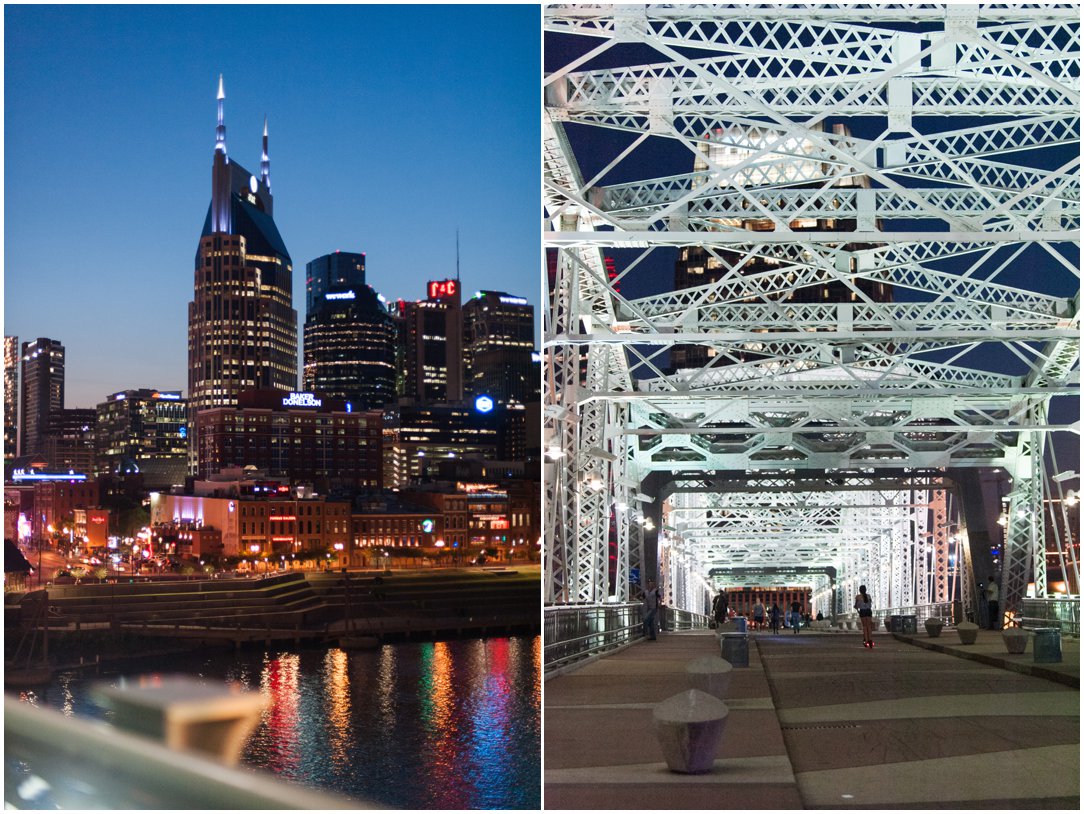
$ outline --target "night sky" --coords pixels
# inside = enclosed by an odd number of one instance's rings
[[[5,6],[4,331],[23,342],[41,336],[60,340],[67,348],[65,407],[91,407],[122,388],[187,388],[187,305],[192,296],[194,257],[210,198],[218,75],[224,74],[228,153],[249,170],[258,173],[264,114],[269,115],[271,174],[275,219],[292,258],[299,337],[304,320],[304,264],[334,250],[366,252],[368,282],[388,299],[423,299],[426,280],[455,277],[457,228],[463,290],[496,289],[527,297],[539,312],[538,123],[539,8],[520,6],[110,6]]]

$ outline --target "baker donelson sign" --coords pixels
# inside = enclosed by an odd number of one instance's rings
[[[289,396],[282,399],[283,406],[292,407],[318,407],[322,406],[322,400],[317,398],[311,393],[306,393],[293,392]]]

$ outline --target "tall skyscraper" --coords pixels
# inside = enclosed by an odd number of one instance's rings
[[[308,264],[309,297],[311,301],[304,326],[303,378],[304,389],[349,402],[353,409],[369,410],[382,408],[396,399],[396,331],[394,319],[375,291],[364,283],[364,255],[337,253],[319,258]],[[335,270],[341,266],[342,274]]]
[[[19,349],[17,336],[4,336],[4,342],[4,458],[5,462],[14,459],[18,453],[18,404],[19,400],[18,381]]]
[[[212,169],[212,197],[195,258],[194,300],[189,304],[189,469],[195,471],[197,445],[195,417],[200,410],[235,404],[238,393],[257,388],[297,389],[297,317],[292,305],[292,262],[273,219],[267,122],[263,132],[263,153],[258,177],[227,156],[223,108],[224,90],[220,76],[218,94],[218,121]]]
[[[360,288],[366,284],[365,269],[365,253],[336,252],[317,258],[306,265],[306,315],[310,315],[323,300],[324,295],[334,288],[338,290]]]
[[[422,403],[461,403],[464,394],[463,319],[459,281],[455,279],[428,282],[427,287],[427,299],[415,302],[398,301],[400,368],[403,377],[399,391],[401,396]]]
[[[472,396],[487,395],[499,403],[517,402],[524,403],[531,400],[538,387],[533,377],[532,354],[534,347],[534,309],[525,298],[513,296],[504,292],[480,291],[463,306],[465,356],[469,373],[468,391]]]
[[[51,427],[51,418],[64,408],[65,347],[58,341],[47,338],[38,338],[33,341],[23,343],[21,356],[22,366],[20,455],[38,454],[45,452],[45,438]]]

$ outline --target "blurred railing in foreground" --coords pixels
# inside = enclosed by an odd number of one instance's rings
[[[185,809],[189,810],[314,809],[356,809],[381,807],[368,802],[338,797],[285,782],[258,770],[236,769],[193,752],[171,749],[154,740],[129,733],[102,722],[66,716],[57,711],[38,708],[7,695],[4,700],[4,791],[5,809]]]
[[[643,637],[642,605],[638,603],[549,606],[544,610],[544,672],[549,673],[586,658],[595,656],[628,644]],[[664,608],[660,614],[660,631],[677,631],[708,628],[707,616],[673,608]]]

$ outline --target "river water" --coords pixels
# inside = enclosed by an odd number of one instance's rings
[[[267,770],[285,779],[395,807],[473,809],[540,809],[541,675],[541,637],[511,637],[383,646],[363,651],[297,649],[273,651],[214,652],[124,663],[115,674],[57,673],[51,684],[30,696],[34,703],[72,714],[109,720],[110,713],[96,704],[89,690],[99,680],[117,685],[136,675],[185,673],[213,680],[237,682],[268,697],[269,705],[243,752],[242,763]]]

